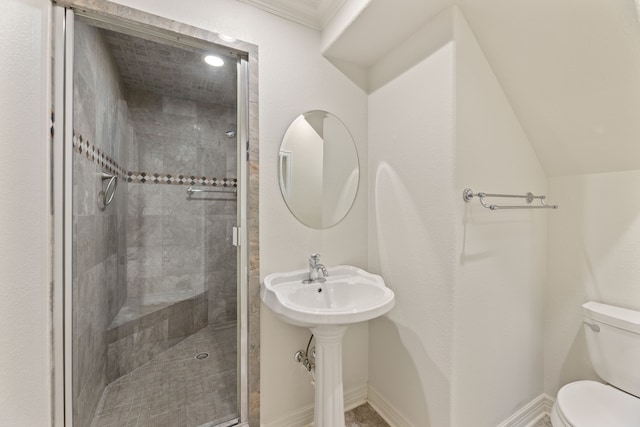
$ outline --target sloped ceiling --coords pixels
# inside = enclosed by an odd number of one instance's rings
[[[511,0],[463,0],[460,6],[495,72],[548,176],[552,176],[640,169],[640,24],[636,0]]]
[[[323,54],[342,69],[368,69],[447,6],[457,5],[468,21],[530,140],[548,176],[555,176],[640,169],[640,48],[640,25],[638,0],[360,0],[347,0],[362,3],[362,7],[345,28],[325,46]],[[284,7],[290,0],[268,0]]]

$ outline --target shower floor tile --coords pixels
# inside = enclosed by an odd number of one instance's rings
[[[202,425],[213,426],[237,417],[237,382],[236,378],[237,362],[237,335],[236,324],[221,327],[207,326],[145,364],[118,379],[106,387],[92,423],[91,427],[126,427],[130,426],[143,427],[197,427]],[[196,359],[195,355],[208,352],[208,358]]]

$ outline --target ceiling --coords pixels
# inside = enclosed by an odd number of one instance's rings
[[[463,0],[461,8],[481,45],[548,176],[555,176],[640,169],[640,34],[636,0],[537,0],[533,1]]]
[[[237,94],[237,58],[224,56],[219,52],[215,53],[226,61],[222,67],[213,67],[203,63],[203,56],[208,52],[199,48],[181,47],[141,38],[136,36],[103,28],[101,32],[120,73],[123,82],[127,88],[145,91],[161,95],[203,103],[235,106]]]
[[[468,21],[548,176],[555,176],[640,169],[640,80],[640,21],[638,16],[639,0],[304,0],[239,0],[291,20],[319,30],[328,41],[322,48],[324,55],[342,69],[360,69],[365,76],[368,69],[419,29],[444,8],[457,5]],[[356,9],[350,19],[342,19],[345,23],[337,32],[331,20],[347,8]]]
[[[317,30],[322,30],[333,17],[338,10],[342,7],[346,0],[237,0],[241,2],[249,4],[289,20],[302,24]]]

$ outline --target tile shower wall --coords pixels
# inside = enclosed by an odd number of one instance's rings
[[[124,89],[101,37],[96,29],[78,22],[75,29],[74,126],[77,146],[73,156],[73,234],[73,371],[74,425],[81,427],[89,426],[104,388],[107,362],[107,328],[127,299],[126,268],[126,241],[127,185],[122,169],[127,168],[128,142],[133,132],[128,123],[128,113]],[[106,159],[120,167],[120,176],[114,199],[104,210],[98,207],[98,194],[102,188],[101,172],[107,168],[98,164]],[[86,146],[98,149],[103,156],[87,155]]]
[[[119,315],[108,331],[107,382],[110,383],[140,367],[158,356],[165,351],[207,326],[208,310],[207,298],[209,293],[205,292],[194,297],[170,304],[162,308],[155,307],[149,312],[137,312],[130,320],[125,316]]]
[[[232,229],[236,221],[236,201],[232,194],[200,193],[189,199],[186,190],[189,184],[155,184],[151,178],[143,184],[135,180],[130,185],[127,224],[128,246],[128,287],[129,301],[142,306],[170,303],[192,297],[208,290],[209,324],[236,320],[236,250],[231,241]],[[128,98],[129,113],[134,130],[136,143],[130,147],[130,170],[135,171],[134,175],[151,177],[155,174],[192,177],[235,178],[237,165],[236,138],[227,138],[224,131],[236,129],[235,105],[220,105],[199,103],[140,91],[130,91]]]
[[[236,201],[232,194],[210,194],[187,198],[187,186],[236,186],[236,139],[225,137],[225,130],[235,130],[235,106],[198,103],[125,88],[104,41],[102,32],[78,21],[76,28],[76,45],[74,87],[74,212],[73,319],[74,425],[89,426],[105,385],[205,326],[236,319],[236,249],[231,243],[231,230],[236,221]],[[116,172],[120,178],[113,202],[103,210],[98,205],[102,171]]]

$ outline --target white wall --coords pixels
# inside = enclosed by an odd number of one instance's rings
[[[465,425],[468,416],[488,426],[510,414],[540,391],[540,371],[540,291],[535,287],[545,272],[540,246],[544,244],[544,217],[548,218],[548,285],[546,289],[544,391],[553,396],[561,385],[578,378],[594,378],[581,329],[580,305],[590,299],[640,309],[638,253],[640,205],[632,195],[640,183],[638,171],[551,178],[548,197],[562,206],[554,212],[491,212],[460,202],[461,189],[468,185],[476,191],[545,192],[544,179],[515,119],[476,44],[457,16],[455,45],[449,32],[427,47],[425,57],[393,79],[386,75],[369,99],[370,126],[367,130],[367,96],[319,55],[319,34],[231,0],[193,0],[187,9],[171,1],[120,0],[122,4],[237,37],[260,46],[261,234],[261,274],[305,267],[308,253],[320,251],[326,264],[347,263],[367,267],[367,212],[371,218],[369,235],[370,269],[383,273],[398,295],[397,307],[386,317],[372,323],[370,337],[366,325],[350,329],[345,344],[345,387],[350,390],[368,379],[371,385],[417,426]],[[48,110],[48,0],[8,0],[0,17],[0,46],[5,58],[0,64],[0,76],[6,84],[0,95],[1,164],[0,229],[3,284],[0,288],[0,425],[48,425],[50,411],[47,195],[46,127]],[[292,218],[279,194],[276,171],[278,144],[290,121],[304,110],[323,109],[333,112],[347,124],[357,143],[364,178],[370,165],[371,200],[367,209],[367,180],[362,179],[355,208],[339,226],[325,231],[310,230]],[[307,343],[308,331],[281,323],[264,308],[262,312],[262,419],[270,424],[312,402],[313,391],[304,372],[291,361],[293,352]],[[369,162],[366,143],[368,129],[371,135]],[[412,108],[389,108],[387,101]],[[367,358],[367,343],[370,338],[371,370]]]
[[[0,161],[2,169],[0,177],[0,269],[2,276],[0,287],[0,391],[0,426],[47,426],[50,419],[50,373],[48,256],[48,164],[47,160],[48,132],[48,45],[49,2],[45,0],[4,0],[0,19],[0,51],[4,55],[0,64],[0,79],[3,83],[0,98]]]
[[[545,392],[555,397],[559,388],[569,382],[579,379],[597,379],[588,356],[582,324],[582,304],[588,300],[640,310],[640,199],[637,195],[640,184],[640,170],[556,177],[549,179],[550,196],[563,203],[557,214],[549,217],[548,234],[548,258],[549,276],[546,294],[545,353]]]
[[[426,58],[371,94],[369,101],[369,173],[370,191],[369,210],[370,222],[369,245],[371,270],[381,274],[387,284],[396,294],[396,306],[388,315],[370,322],[370,387],[397,410],[412,425],[418,427],[450,426],[449,413],[452,375],[453,317],[452,293],[454,266],[454,224],[452,214],[454,210],[454,45],[449,37],[449,42],[434,48]],[[435,19],[449,21],[448,34],[452,30],[448,13]],[[387,60],[395,64],[398,58],[392,57]]]
[[[300,218],[313,218],[320,217],[319,224],[323,223],[319,212],[322,212],[323,192],[323,139],[306,120],[297,120],[287,129],[287,134],[283,140],[283,144],[291,154],[289,158],[289,167],[291,178],[289,185],[288,205]]]
[[[324,120],[324,140],[333,142],[324,144],[323,179],[323,223],[332,224],[341,220],[343,213],[349,210],[357,189],[360,174],[359,169],[359,159],[350,135],[341,122],[332,116]]]
[[[529,191],[545,195],[547,187],[544,172],[522,128],[471,30],[460,12],[454,8],[456,56],[456,184],[455,188],[456,244],[456,278],[454,295],[454,387],[452,407],[452,426],[495,426],[542,393],[543,349],[543,294],[546,277],[546,218],[555,215],[557,211],[523,210],[491,211],[482,207],[477,199],[468,204],[461,201],[463,189],[469,186],[476,192],[523,194]],[[513,204],[512,200],[494,199],[499,204]],[[523,204],[521,198],[514,204]]]
[[[546,193],[545,176],[522,129],[472,33],[459,11],[452,7],[427,24],[440,30],[432,34],[427,28],[420,31],[427,39],[406,43],[422,43],[422,48],[429,48],[427,56],[371,94],[369,103],[370,267],[381,272],[398,297],[395,309],[387,316],[370,323],[370,386],[414,426],[495,426],[542,392],[543,294],[545,275],[546,211],[488,211],[475,202],[469,206],[462,201],[462,190],[468,186],[477,191],[516,193]],[[379,70],[393,68],[379,63]]]
[[[640,146],[637,142],[640,129],[637,113],[640,108],[640,52],[638,45],[640,30],[638,2],[633,0],[586,0],[580,1],[530,0],[457,0],[466,16],[524,128],[548,176],[558,176],[640,169]]]
[[[353,134],[366,176],[366,119],[366,94],[320,55],[320,36],[317,32],[233,0],[190,0],[188,7],[176,1],[118,0],[122,4],[199,27],[226,34],[259,46],[260,128],[260,239],[261,277],[273,272],[307,268],[310,253],[322,253],[322,262],[327,265],[348,264],[367,267],[366,228],[366,182],[361,182],[358,197],[352,210],[345,220],[329,230],[313,230],[301,224],[291,215],[282,198],[277,179],[277,162],[280,141],[291,121],[304,111],[318,109],[332,112],[342,120]],[[273,423],[294,411],[313,403],[313,390],[306,372],[293,362],[293,353],[306,345],[310,331],[288,325],[275,318],[264,305],[261,312],[261,421],[266,424]],[[349,328],[345,341],[344,383],[346,391],[365,383],[367,376],[367,340],[368,328],[366,324]]]

